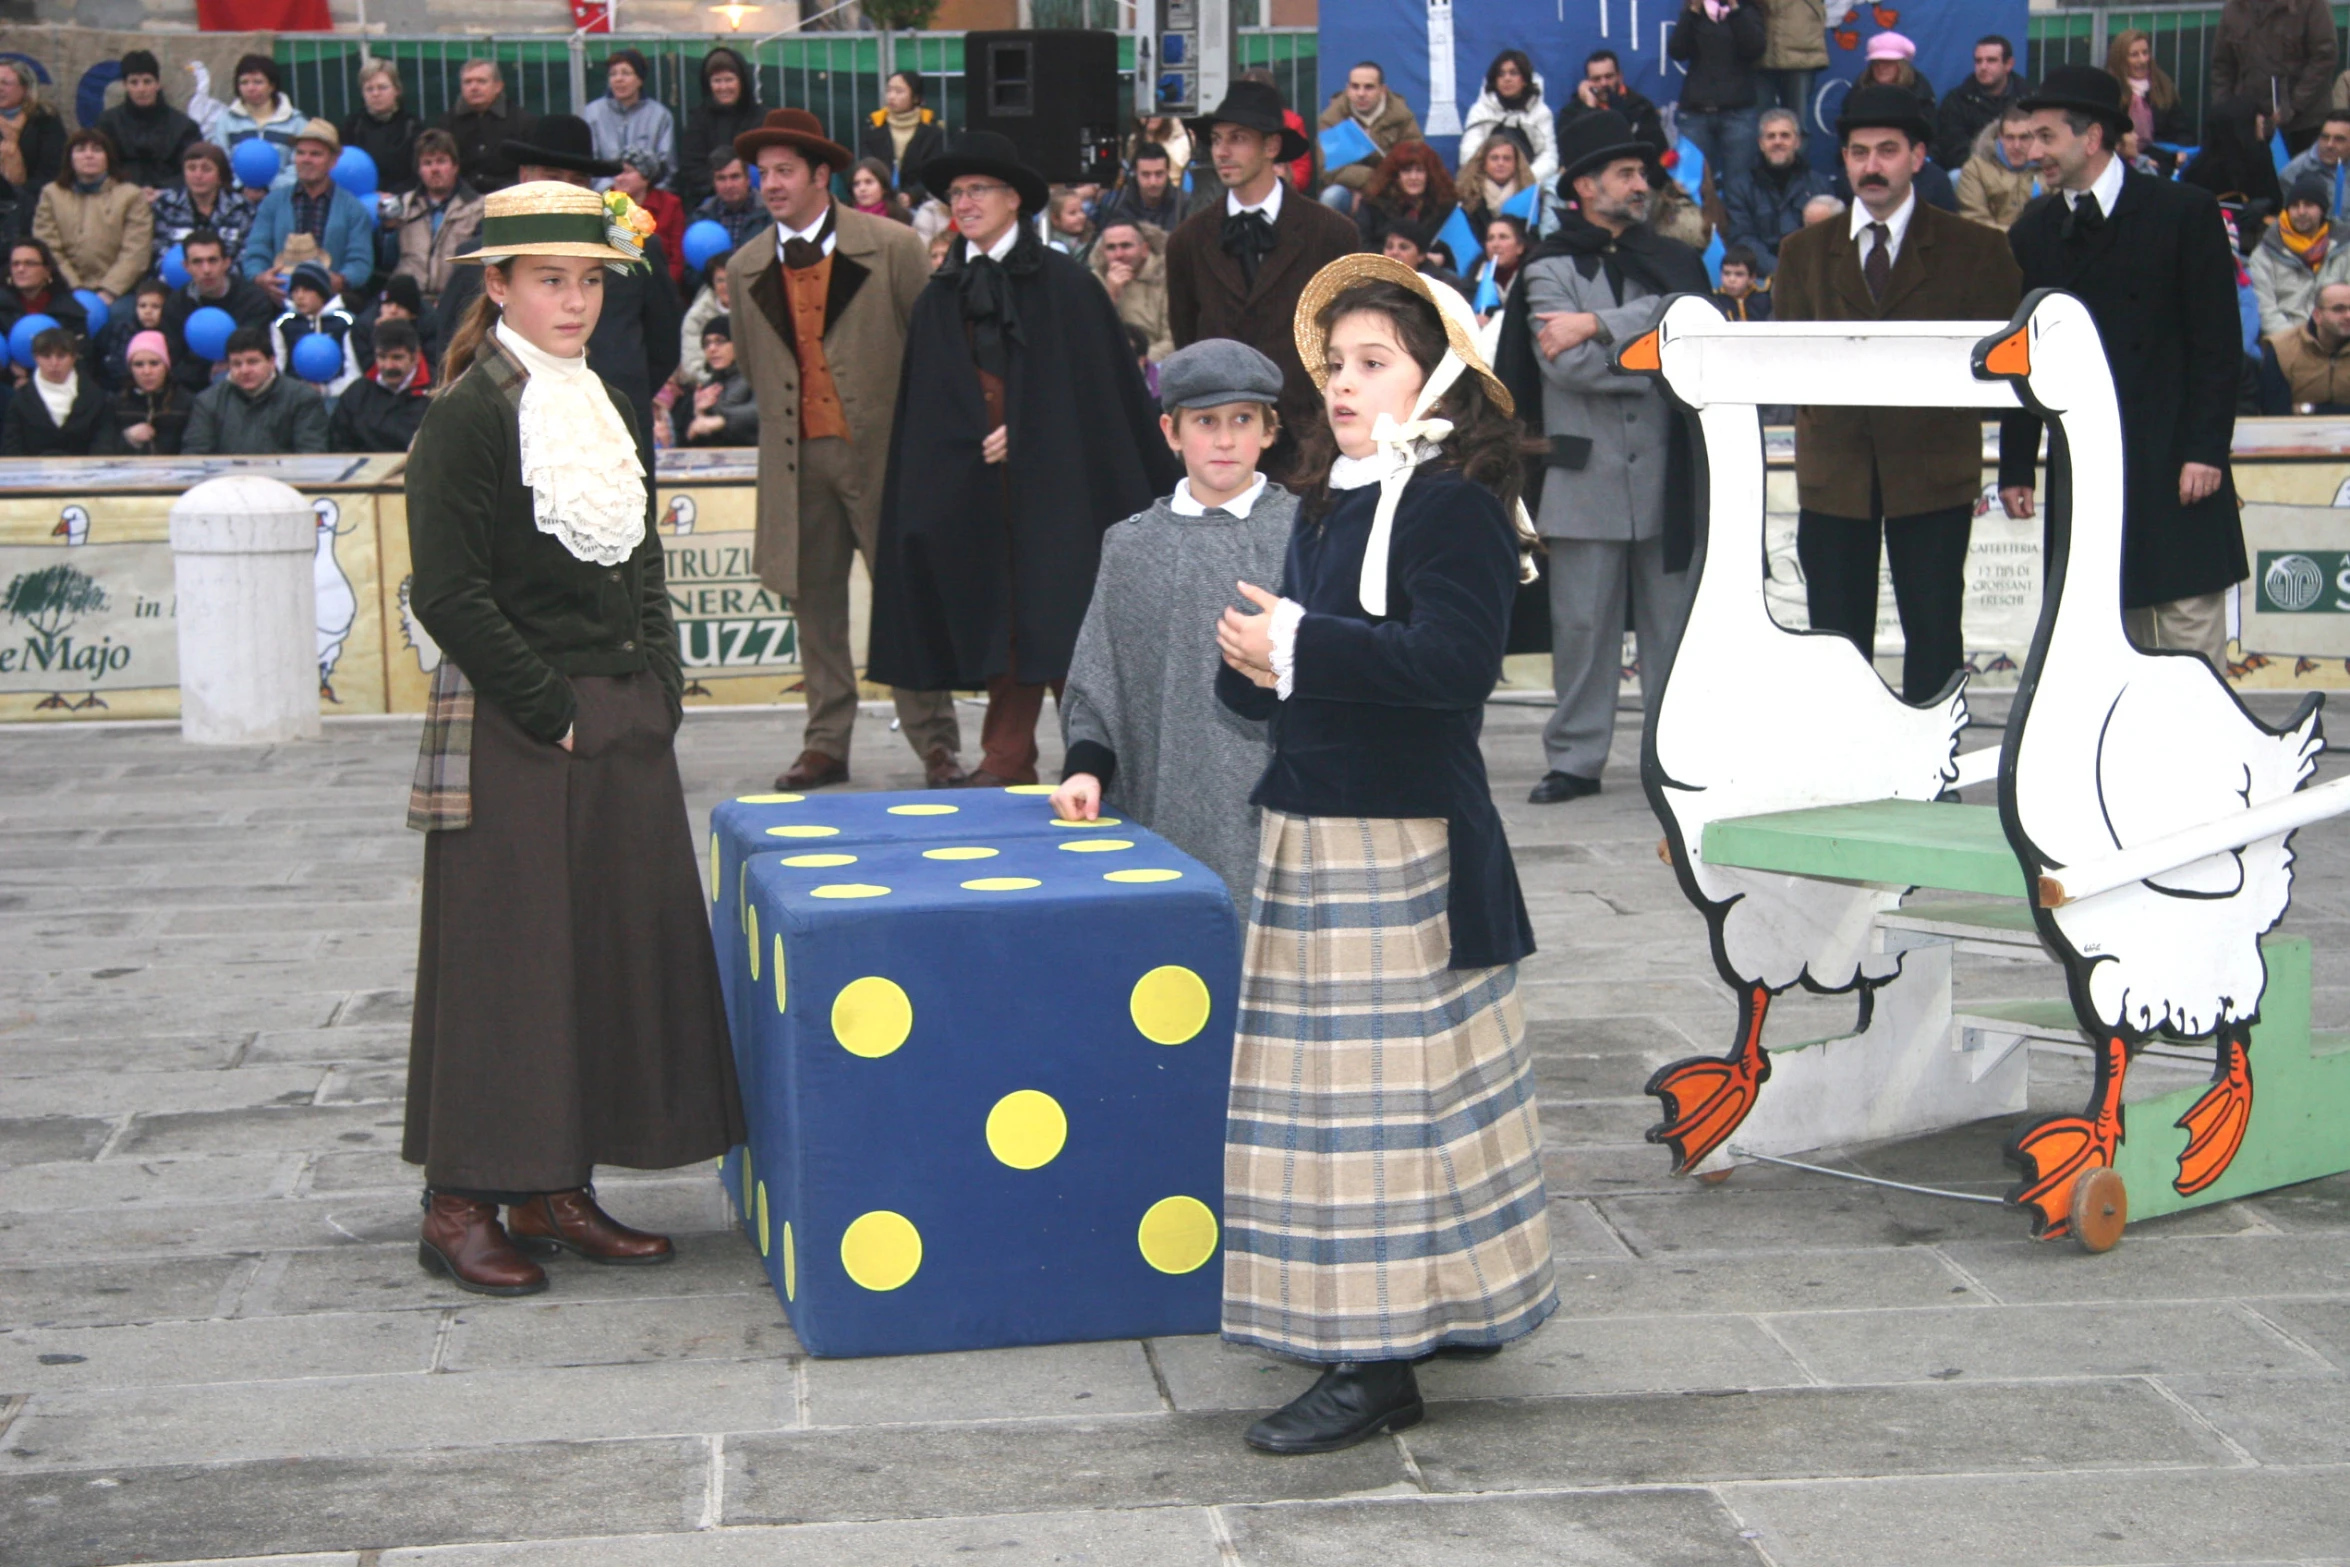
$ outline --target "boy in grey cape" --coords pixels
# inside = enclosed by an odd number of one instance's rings
[[[1258,860],[1259,812],[1247,799],[1271,757],[1266,725],[1232,714],[1215,697],[1216,623],[1241,582],[1278,582],[1297,509],[1295,497],[1257,472],[1257,464],[1278,433],[1276,407],[1284,380],[1273,360],[1240,341],[1209,338],[1173,354],[1160,366],[1161,427],[1187,469],[1171,495],[1106,531],[1094,593],[1078,638],[1060,711],[1066,750],[1065,773],[1052,802],[1064,820],[1095,820],[1106,799],[1115,812],[1157,832],[1222,876],[1244,915],[1249,905]]]

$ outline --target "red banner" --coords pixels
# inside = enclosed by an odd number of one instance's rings
[[[327,0],[197,0],[198,25],[202,31],[275,31],[322,32],[334,30]]]
[[[570,9],[575,28],[586,33],[609,33],[611,29],[611,7],[608,0],[570,0]]]

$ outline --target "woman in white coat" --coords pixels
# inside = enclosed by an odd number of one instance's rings
[[[1514,48],[1502,51],[1489,66],[1483,90],[1465,118],[1460,143],[1464,159],[1472,161],[1494,131],[1507,126],[1521,133],[1531,153],[1530,170],[1535,183],[1547,187],[1559,172],[1553,115],[1544,101],[1542,82],[1525,52]]]

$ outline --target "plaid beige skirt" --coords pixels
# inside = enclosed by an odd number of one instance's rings
[[[1494,1345],[1528,1334],[1557,1307],[1536,1104],[1513,967],[1450,969],[1448,832],[1444,820],[1311,818],[1266,810],[1246,944],[1226,1149],[1224,1336],[1309,1361],[1412,1359],[1446,1345]]]

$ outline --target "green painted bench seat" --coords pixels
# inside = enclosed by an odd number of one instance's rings
[[[1707,864],[1801,875],[2024,898],[2028,888],[1994,807],[1899,800],[1878,801],[1717,820],[1705,826],[1699,854]]]

